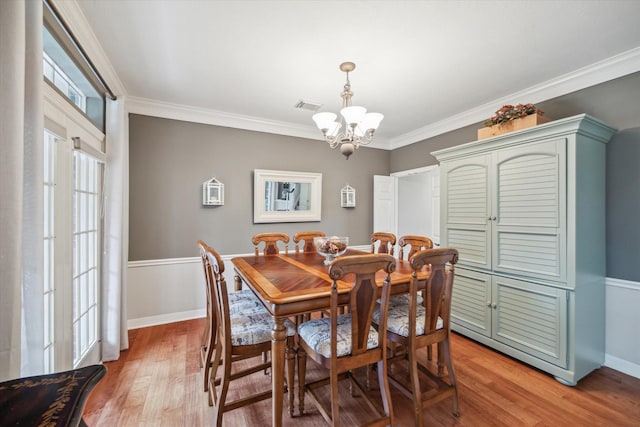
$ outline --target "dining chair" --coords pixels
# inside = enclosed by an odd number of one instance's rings
[[[302,231],[294,234],[293,239],[295,250],[297,254],[301,252],[304,253],[316,253],[317,251],[314,242],[314,237],[323,237],[327,235],[323,232],[317,231]],[[296,316],[296,324],[299,324],[304,321],[309,320],[311,315],[310,313],[300,315]],[[302,248],[300,248],[299,242],[302,242]]]
[[[252,242],[254,246],[255,256],[259,256],[260,254],[259,246],[264,243],[262,254],[265,255],[273,255],[281,253],[278,245],[278,241],[282,245],[285,253],[288,253],[288,245],[290,238],[286,233],[274,232],[270,233],[261,233],[257,234],[252,237]],[[235,291],[240,291],[242,288],[242,281],[236,277],[235,286]]]
[[[386,253],[390,255],[394,255],[394,247],[396,243],[396,238],[395,234],[391,233],[383,232],[374,232],[371,236],[371,253]]]
[[[404,259],[404,253],[407,252],[407,256],[406,259],[410,259],[415,253],[425,249],[433,249],[433,242],[429,237],[417,235],[402,235],[398,241],[399,250],[398,257],[400,259]],[[400,295],[396,295],[391,298],[391,304],[404,303],[408,304],[408,294],[402,294]],[[431,361],[433,352],[431,344],[427,348],[427,360]],[[418,294],[417,304],[421,304],[423,291]],[[394,346],[394,352],[402,349],[402,346]],[[408,246],[409,250],[405,251]]]
[[[402,235],[398,240],[398,245],[399,249],[398,258],[403,259],[404,257],[405,249],[408,245],[409,250],[407,253],[407,259],[410,259],[413,255],[421,250],[433,248],[433,241],[429,237],[417,235]]]
[[[302,231],[294,234],[293,239],[294,244],[296,253],[300,253],[300,248],[299,243],[302,242],[302,253],[309,253],[316,252],[316,248],[314,244],[314,237],[323,237],[327,235],[323,232],[317,231]]]
[[[413,275],[410,285],[408,303],[403,304],[389,303],[388,312],[382,306],[373,313],[373,323],[379,325],[379,330],[383,330],[386,313],[386,335],[390,342],[404,346],[406,351],[389,359],[389,365],[407,360],[410,381],[404,381],[389,374],[389,381],[413,401],[415,426],[423,426],[423,411],[426,407],[449,397],[453,397],[453,414],[458,417],[458,394],[450,346],[450,314],[452,289],[454,278],[454,267],[458,259],[458,251],[452,248],[425,249],[410,257]],[[417,349],[437,344],[437,354],[438,360],[436,373],[425,364],[418,360]],[[418,304],[418,283],[417,272],[421,270],[429,265],[430,271],[422,304]],[[421,388],[420,373],[429,378],[436,387],[423,393]],[[443,373],[446,364],[448,382],[445,381]]]
[[[286,233],[272,232],[270,233],[261,233],[257,234],[252,237],[252,242],[254,246],[256,256],[260,255],[259,248],[260,244],[264,242],[263,255],[274,255],[279,253],[280,251],[278,244],[279,241],[284,247],[284,252],[288,254],[288,245],[290,238]]]
[[[199,250],[204,272],[204,276],[206,303],[206,316],[205,325],[201,339],[199,357],[200,355],[200,367],[204,369],[204,392],[208,391],[209,387],[209,375],[215,347],[216,331],[216,318],[212,311],[213,307],[212,300],[213,296],[208,285],[208,279],[213,273],[209,262],[206,253],[209,246],[200,239],[197,243]],[[251,291],[247,289],[230,293],[228,295],[230,311],[234,313],[242,311],[244,312],[265,311],[264,307]]]
[[[82,417],[84,408],[90,393],[107,372],[107,368],[101,364],[95,364],[71,370],[49,374],[26,377],[0,382],[0,426],[37,426],[68,427],[87,426]]]
[[[298,330],[300,348],[298,352],[299,374],[299,397],[300,413],[304,414],[304,399],[307,392],[326,421],[334,426],[340,426],[338,380],[349,379],[351,385],[357,388],[371,409],[379,418],[367,425],[390,425],[393,420],[393,412],[387,375],[387,359],[386,334],[378,332],[371,324],[373,313],[379,298],[381,307],[380,330],[384,331],[386,319],[385,315],[390,293],[390,274],[395,268],[396,261],[390,254],[367,254],[337,258],[329,267],[328,274],[332,280],[330,299],[330,314],[328,318],[313,319],[299,325]],[[358,367],[364,367],[376,362],[383,412],[371,400],[352,372]],[[306,362],[307,356],[325,368],[329,370],[329,377],[306,383]],[[331,407],[327,408],[321,401],[317,393],[317,388],[330,384]],[[345,314],[339,314],[339,298],[348,300],[349,311]],[[380,269],[386,274],[381,288],[377,285],[375,277]],[[351,287],[338,289],[338,281],[348,281]],[[346,292],[348,299],[341,296]]]
[[[209,379],[209,405],[214,407],[215,426],[221,426],[224,413],[231,410],[261,401],[272,397],[273,391],[270,385],[268,390],[256,391],[255,386],[244,390],[241,397],[231,402],[226,401],[231,381],[271,368],[271,360],[261,361],[250,366],[246,366],[249,359],[265,355],[271,348],[271,334],[273,326],[273,320],[270,314],[265,311],[259,312],[249,312],[241,311],[233,314],[230,309],[227,286],[224,276],[224,263],[217,252],[210,246],[205,253],[213,273],[208,278],[213,307],[212,311],[216,318],[216,333],[214,359]],[[286,319],[286,343],[285,356],[287,368],[286,381],[289,399],[289,414],[293,416],[295,353],[293,347],[295,332],[295,325]],[[244,361],[242,367],[238,366],[238,361]],[[218,379],[218,370],[222,371]]]

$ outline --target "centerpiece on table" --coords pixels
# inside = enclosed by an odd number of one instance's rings
[[[314,244],[318,253],[325,257],[324,265],[328,265],[338,257],[346,252],[348,245],[348,237],[330,236],[332,237],[314,237]]]
[[[484,123],[485,127],[478,130],[478,139],[483,139],[531,127],[551,121],[548,117],[545,117],[543,111],[536,108],[534,104],[530,104],[505,105],[496,111],[495,115],[488,119]]]

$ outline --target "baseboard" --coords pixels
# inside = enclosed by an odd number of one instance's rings
[[[206,316],[205,310],[194,310],[192,311],[182,312],[165,314],[156,316],[151,316],[142,318],[130,319],[128,320],[127,325],[128,330],[160,325],[199,318],[202,318]]]
[[[640,365],[632,363],[628,361],[612,356],[605,354],[605,359],[604,366],[626,374],[640,379]]]

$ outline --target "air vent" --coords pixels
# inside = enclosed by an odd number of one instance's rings
[[[300,100],[295,104],[294,108],[304,109],[312,111],[318,111],[322,106],[322,104],[314,103],[302,100]]]

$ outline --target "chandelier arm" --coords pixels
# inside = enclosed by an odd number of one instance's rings
[[[326,139],[326,141],[332,149],[336,148],[339,146],[341,139],[340,137],[343,135],[339,134],[334,137],[326,136],[325,141]]]
[[[361,146],[362,145],[369,145],[373,140],[374,131],[372,130],[368,130],[363,137],[359,137]]]

